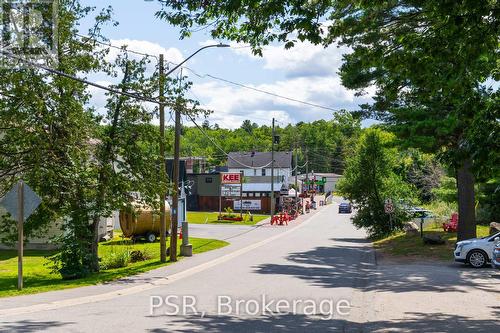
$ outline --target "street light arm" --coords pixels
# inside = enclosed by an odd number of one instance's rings
[[[168,76],[183,65],[185,63],[201,51],[208,48],[217,47],[230,47],[229,45],[225,44],[217,44],[215,45],[209,45],[202,47],[185,59],[185,60],[178,64],[172,69],[168,71],[165,75],[166,76]]]

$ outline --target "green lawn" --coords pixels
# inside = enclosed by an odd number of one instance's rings
[[[238,225],[254,225],[259,222],[269,217],[268,215],[256,215],[252,214],[253,216],[253,221],[249,221],[248,219],[246,214],[242,214],[245,220],[240,222],[232,221],[218,221],[218,217],[219,213],[217,212],[187,212],[187,218],[188,222],[198,224],[215,224]],[[239,216],[239,213],[235,212],[233,214]]]
[[[163,264],[159,262],[159,242],[153,243],[141,243],[133,244],[128,240],[122,240],[117,237],[114,240],[100,244],[99,249],[100,256],[104,257],[108,255],[112,252],[122,251],[126,249],[137,250],[146,250],[151,255],[152,259],[140,262],[130,264],[126,267],[106,270],[81,279],[70,281],[65,281],[61,279],[59,274],[51,274],[48,265],[49,261],[44,257],[52,253],[45,251],[25,251],[24,258],[24,289],[20,292],[17,291],[17,255],[16,251],[0,251],[0,297],[12,296],[72,288],[97,284],[148,271],[168,264]],[[193,246],[193,253],[196,254],[220,248],[229,244],[227,242],[210,239],[204,239],[190,238],[190,242]]]
[[[374,242],[374,247],[384,255],[402,258],[414,259],[434,259],[447,261],[453,259],[453,252],[456,240],[457,240],[456,233],[446,233],[441,229],[443,228],[431,227],[424,230],[424,235],[431,235],[429,234],[440,235],[447,243],[443,245],[424,245],[420,235],[409,236],[402,232],[396,234],[381,240]],[[477,226],[477,237],[489,236],[489,226]]]

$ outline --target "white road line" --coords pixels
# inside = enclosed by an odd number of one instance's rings
[[[0,317],[10,316],[14,316],[33,313],[44,311],[50,311],[72,306],[105,301],[124,296],[135,294],[162,286],[168,285],[177,281],[201,272],[215,266],[226,262],[264,245],[283,237],[303,227],[311,222],[313,217],[320,215],[326,211],[326,209],[311,216],[305,221],[298,225],[284,232],[220,257],[210,261],[169,276],[161,278],[154,282],[141,284],[136,286],[101,294],[81,297],[27,306],[0,310]]]

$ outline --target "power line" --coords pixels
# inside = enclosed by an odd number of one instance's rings
[[[216,146],[227,158],[232,160],[238,164],[244,167],[251,169],[262,169],[272,164],[272,161],[265,165],[257,167],[247,165],[237,160],[228,154],[213,138],[208,135],[202,127],[198,125],[192,116],[188,114],[185,115],[190,119],[190,120],[214,146]]]
[[[209,74],[200,74],[188,67],[184,67],[195,75],[201,78],[207,77],[240,87],[250,90],[269,95],[274,97],[279,98],[298,103],[310,106],[327,110],[337,112],[340,110],[329,107],[309,102],[296,99],[271,92],[261,89],[253,87],[226,79]]]
[[[123,51],[134,54],[148,57],[152,57],[158,60],[159,60],[158,56],[146,53],[128,49],[126,44],[120,45],[122,46],[117,46],[110,43],[103,42],[89,36],[87,36],[76,33],[75,35],[88,40],[88,41],[92,41],[98,44],[105,46]]]
[[[4,51],[0,51],[3,54],[10,58],[18,60],[23,62],[31,66],[36,67],[45,71],[77,81],[104,90],[117,94],[140,100],[148,102],[157,104],[161,104],[159,101],[148,97],[142,96],[136,94],[118,90],[101,85],[63,72],[58,70],[53,69],[31,61],[21,58],[11,54]],[[196,127],[224,154],[227,158],[232,160],[240,165],[250,169],[262,169],[272,164],[272,161],[265,165],[258,167],[250,166],[243,163],[237,160],[231,156],[216,142],[205,132],[203,128],[198,125],[191,115],[187,114],[187,116]],[[305,167],[308,163],[301,167]]]
[[[4,51],[0,51],[3,54],[10,58],[18,60],[23,62],[31,66],[36,67],[43,70],[61,76],[105,90],[114,93],[137,99],[157,104],[161,104],[159,101],[146,97],[135,94],[117,90],[83,79],[77,77],[33,62],[16,56],[11,54]],[[266,167],[270,165],[272,161],[266,165],[258,167],[249,166],[237,160],[232,157],[205,132],[202,127],[199,126],[192,117],[191,115],[187,114],[191,121],[210,141],[230,159],[234,161],[242,166],[252,169],[261,169]]]
[[[25,63],[31,66],[44,70],[53,74],[77,81],[106,91],[136,99],[151,103],[160,104],[159,101],[152,98],[146,96],[142,96],[135,93],[131,93],[124,91],[122,91],[112,88],[77,77],[66,73],[31,61],[0,50],[0,54],[1,53],[8,57]]]
[[[204,74],[199,74],[194,70],[186,66],[181,66],[192,72],[196,76],[200,78],[204,78],[208,77],[217,80],[230,84],[261,93],[278,98],[318,108],[335,112],[337,112],[340,110],[318,104],[300,100],[264,90],[226,79],[206,73]],[[109,43],[102,42],[91,37],[79,34],[76,34],[77,36],[91,40],[102,45],[125,51],[131,53],[144,56],[151,57],[158,59],[158,57],[154,55],[137,51],[132,50],[125,48],[125,44],[121,47],[116,46]],[[247,48],[251,46],[241,46],[239,47],[230,47],[236,49]],[[170,63],[175,66],[179,64],[171,61],[167,61],[167,63]]]

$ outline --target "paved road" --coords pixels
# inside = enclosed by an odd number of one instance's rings
[[[223,240],[227,240],[228,242],[232,242],[232,239],[253,231],[257,228],[262,227],[259,225],[250,226],[238,225],[229,225],[207,224],[189,224],[189,233],[190,237],[207,238]]]
[[[0,331],[95,332],[197,332],[468,332],[498,332],[498,317],[500,310],[498,279],[492,278],[489,270],[474,271],[454,265],[406,264],[383,262],[377,264],[371,245],[365,239],[365,234],[352,226],[348,216],[337,214],[335,205],[321,209],[288,227],[263,226],[258,228],[246,227],[230,230],[214,229],[210,231],[198,229],[198,235],[205,232],[231,237],[231,246],[184,260],[175,265],[115,283],[78,289],[0,300]],[[171,303],[191,305],[194,299],[196,314],[191,307],[176,315],[165,314],[176,309],[160,303],[160,297],[164,299],[168,296]]]

